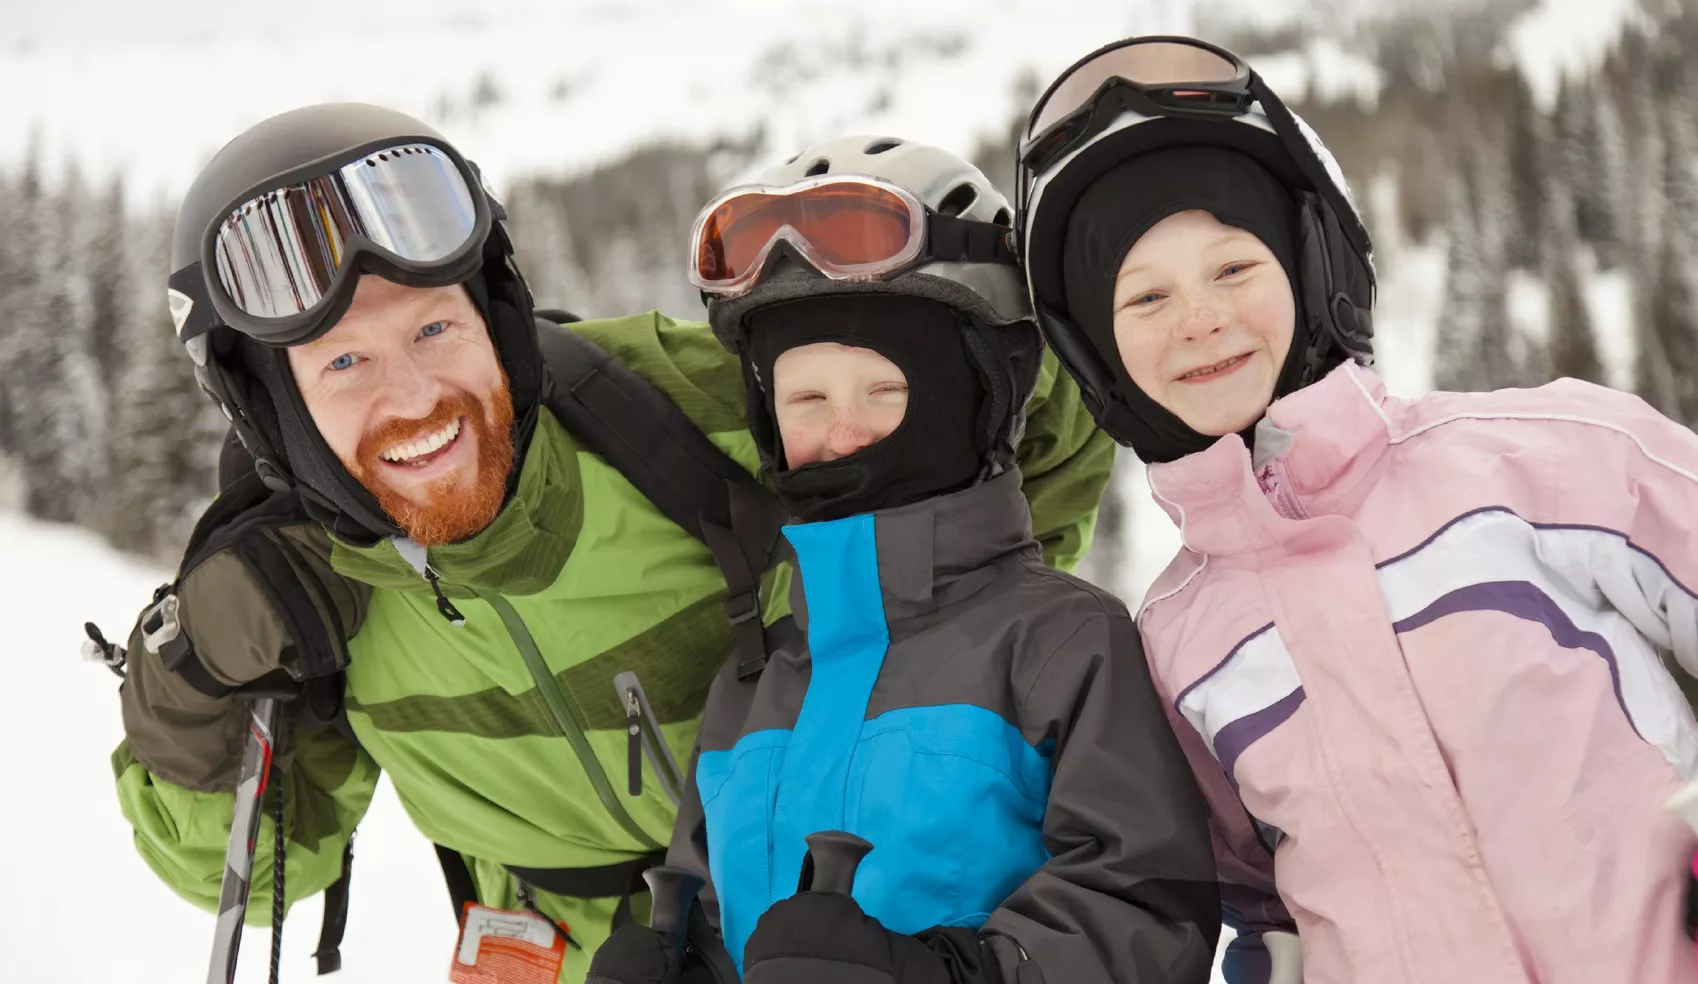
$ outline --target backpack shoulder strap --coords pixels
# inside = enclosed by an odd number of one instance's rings
[[[545,399],[547,406],[576,437],[615,468],[671,520],[708,546],[727,583],[726,611],[732,623],[739,678],[758,674],[768,658],[759,597],[760,577],[779,560],[784,513],[777,501],[751,474],[710,441],[663,392],[576,331],[538,319],[539,344],[550,380]]]

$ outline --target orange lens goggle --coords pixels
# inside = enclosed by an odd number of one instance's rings
[[[750,290],[776,243],[789,242],[823,275],[838,280],[870,280],[909,266],[919,258],[926,242],[927,210],[908,190],[865,175],[824,175],[781,187],[745,186],[728,191],[708,205],[697,218],[692,235],[690,281],[700,290],[731,297]]]

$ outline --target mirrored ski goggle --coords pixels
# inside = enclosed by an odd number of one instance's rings
[[[433,268],[477,252],[489,229],[489,209],[469,165],[445,148],[421,140],[373,149],[327,173],[283,184],[236,203],[210,232],[202,263],[213,271],[206,283],[216,308],[232,326],[258,337],[280,341],[337,292],[348,278],[354,256],[367,252],[408,274],[427,275]]]
[[[1195,39],[1171,37],[1126,38],[1086,57],[1062,74],[1040,98],[1030,116],[1018,157],[1027,173],[1039,173],[1104,130],[1122,112],[1129,109],[1150,116],[1217,118],[1239,116],[1255,101],[1249,65],[1229,51]]]
[[[872,177],[852,175],[824,175],[780,187],[748,186],[732,189],[713,201],[698,215],[692,234],[690,280],[698,289],[723,296],[735,296],[751,290],[775,245],[787,241],[821,274],[838,280],[875,279],[915,264],[923,256],[929,215],[924,205],[908,190]]]

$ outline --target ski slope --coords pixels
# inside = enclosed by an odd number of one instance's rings
[[[174,984],[205,979],[214,918],[177,897],[155,878],[131,845],[130,829],[119,812],[108,757],[123,736],[116,678],[100,665],[79,660],[83,621],[94,621],[113,639],[122,635],[168,572],[115,553],[92,534],[72,527],[45,525],[0,511],[0,598],[5,598],[8,711],[0,716],[0,774],[5,782],[0,832],[0,951],[6,953],[0,979],[17,984]],[[324,981],[341,984],[444,981],[456,929],[430,844],[411,826],[386,781],[360,830],[343,972]],[[321,908],[317,897],[295,907],[286,925],[283,981],[299,984],[318,980],[310,954],[316,945]],[[247,932],[239,980],[248,984],[265,982],[270,930]]]

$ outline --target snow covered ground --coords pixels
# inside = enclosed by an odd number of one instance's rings
[[[157,984],[204,980],[214,920],[167,890],[140,861],[117,805],[108,758],[122,736],[116,678],[102,667],[78,659],[83,621],[94,621],[113,637],[126,633],[137,612],[169,573],[117,554],[85,530],[45,525],[0,511],[0,598],[5,598],[8,712],[0,716],[0,776],[4,776],[6,806],[0,812],[0,949],[6,953],[4,979],[19,984],[93,984],[116,981]],[[414,830],[386,782],[360,831],[343,973],[325,980],[341,984],[443,981],[456,929],[430,843]],[[321,906],[316,898],[295,907],[286,925],[283,980],[298,984],[316,980],[310,953],[316,944]],[[264,982],[269,930],[247,933],[240,981]]]

